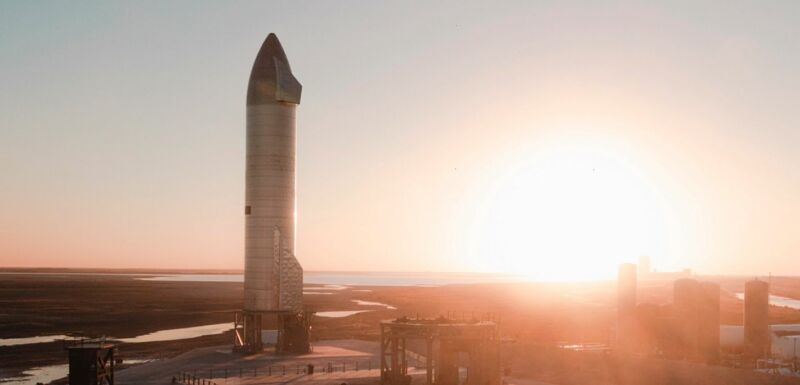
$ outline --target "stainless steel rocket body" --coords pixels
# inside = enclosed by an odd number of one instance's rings
[[[246,203],[245,236],[245,310],[257,311],[276,310],[278,294],[274,279],[280,273],[276,271],[273,231],[276,227],[279,231],[281,247],[294,254],[295,210],[295,154],[296,150],[295,105],[276,101],[275,103],[247,106],[247,139],[246,182],[245,199]]]
[[[295,235],[296,107],[299,102],[301,87],[292,74],[282,48],[276,37],[270,34],[260,50],[252,69],[248,90],[246,113],[246,176],[245,199],[245,244],[244,311],[271,311],[286,310],[286,305],[282,304],[282,283],[285,279],[286,269],[281,263],[294,264]],[[302,298],[302,292],[290,294]]]

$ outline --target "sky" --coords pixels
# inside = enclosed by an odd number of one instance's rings
[[[800,117],[800,2],[672,2],[468,1],[206,2],[202,1],[72,2],[4,1],[0,11],[0,266],[233,269],[243,267],[245,115],[246,86],[252,62],[266,34],[275,31],[304,90],[298,111],[297,256],[307,270],[512,272],[538,279],[592,279],[612,277],[617,265],[647,254],[659,271],[689,267],[702,274],[800,274],[800,172]]]

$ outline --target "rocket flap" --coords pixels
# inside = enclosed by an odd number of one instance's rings
[[[301,95],[302,87],[298,80],[291,73],[287,63],[281,61],[276,58],[273,58],[275,63],[276,75],[276,92],[275,97],[277,101],[282,101],[297,104],[299,104]]]

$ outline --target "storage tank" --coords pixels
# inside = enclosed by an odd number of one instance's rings
[[[620,349],[629,349],[633,346],[635,337],[635,324],[637,277],[636,265],[627,263],[619,265],[618,276],[618,283],[617,294],[618,298],[617,305],[618,310],[617,329],[617,344]]]
[[[720,350],[720,285],[712,282],[701,282],[698,301],[698,353],[704,361],[711,363],[718,361]]]
[[[769,307],[769,283],[756,279],[745,283],[744,318],[745,353],[748,357],[755,358],[769,357],[770,353]]]
[[[696,280],[688,278],[685,278],[674,281],[673,285],[673,308],[674,328],[676,335],[677,355],[682,358],[696,358],[698,350],[698,337],[699,327],[698,310],[700,290],[700,285]]]

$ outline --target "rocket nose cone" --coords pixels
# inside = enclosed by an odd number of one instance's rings
[[[274,33],[270,33],[267,37],[263,43],[256,60],[256,63],[258,63],[259,59],[270,59],[274,58],[280,61],[285,64],[287,68],[290,68],[289,63],[283,48],[280,42],[277,37]]]
[[[248,88],[247,104],[257,104],[277,100],[299,103],[300,84],[292,75],[289,63],[280,41],[274,33],[270,33],[264,41],[258,53],[253,65],[250,76]]]

